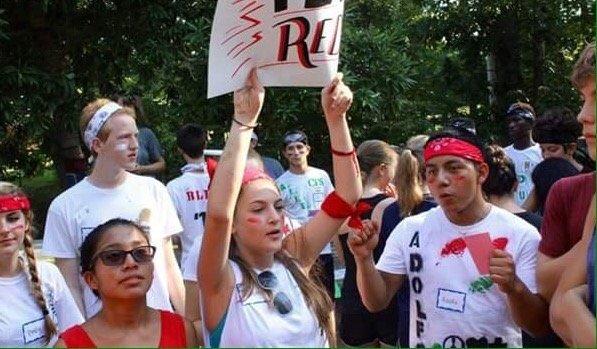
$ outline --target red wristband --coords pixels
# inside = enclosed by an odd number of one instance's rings
[[[356,154],[356,149],[354,148],[349,152],[344,152],[338,151],[332,148],[330,148],[333,155],[342,156],[351,156]]]
[[[344,152],[338,151],[330,147],[332,154],[338,156],[342,157],[346,157],[350,156],[352,160],[357,176],[360,176],[360,170],[357,158],[357,153],[355,148],[353,146],[353,150],[349,152]]]

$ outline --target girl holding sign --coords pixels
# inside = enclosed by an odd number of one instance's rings
[[[52,345],[56,342],[58,332],[81,322],[83,318],[61,274],[53,264],[36,260],[33,244],[32,231],[33,216],[28,199],[18,187],[10,183],[0,181],[0,291],[3,295],[0,299],[0,347],[36,347]],[[24,254],[19,254],[20,246],[24,246]]]
[[[303,226],[293,231],[285,232],[283,228],[284,216],[280,193],[273,180],[262,171],[252,167],[245,167],[252,132],[263,104],[264,91],[253,69],[245,87],[234,94],[235,111],[229,137],[212,183],[208,205],[205,231],[198,268],[207,345],[215,347],[327,347],[334,344],[334,323],[332,319],[332,303],[322,286],[308,278],[309,271],[320,252],[333,237],[344,220],[355,213],[355,204],[362,191],[358,165],[345,115],[352,102],[352,92],[342,82],[340,74],[323,90],[321,100],[330,136],[337,190],[326,198],[319,213]],[[361,223],[357,218],[351,218],[354,224]]]

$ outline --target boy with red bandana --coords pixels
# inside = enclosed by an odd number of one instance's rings
[[[521,327],[531,334],[545,334],[548,326],[544,321],[546,314],[543,301],[536,295],[535,266],[540,235],[535,228],[520,218],[487,202],[484,198],[481,187],[489,173],[483,147],[473,133],[461,131],[439,133],[429,139],[424,150],[426,180],[432,194],[440,206],[418,215],[404,219],[391,234],[379,262],[374,266],[371,252],[377,243],[376,230],[366,229],[352,234],[349,241],[357,266],[357,282],[363,302],[370,311],[376,311],[386,306],[406,279],[411,289],[410,347],[522,347]]]

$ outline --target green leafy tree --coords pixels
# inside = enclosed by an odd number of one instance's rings
[[[210,147],[218,148],[223,145],[232,110],[230,95],[206,100],[209,39],[216,1],[134,0],[110,1],[88,0],[7,0],[0,3],[0,147],[0,174],[3,178],[31,176],[50,163],[63,175],[68,144],[77,134],[79,112],[93,98],[115,94],[138,95],[143,99],[147,118],[139,121],[150,126],[157,134],[165,149],[171,178],[182,160],[175,152],[174,131],[184,123],[198,122],[214,132]],[[433,130],[453,116],[468,116],[475,119],[483,136],[502,137],[503,131],[498,121],[506,105],[516,100],[529,100],[540,111],[551,105],[578,107],[577,97],[567,80],[574,58],[594,34],[594,2],[586,0],[520,1],[494,0],[347,0],[342,41],[340,68],[356,96],[350,114],[352,130],[356,141],[377,137],[398,145],[412,135]],[[319,88],[270,88],[268,92],[259,130],[262,147],[258,150],[268,155],[279,155],[281,134],[292,128],[302,128],[309,134],[313,148],[312,163],[327,168],[330,159],[319,100]],[[492,86],[487,80],[487,56],[495,60],[496,79]],[[490,103],[490,84],[496,98]]]

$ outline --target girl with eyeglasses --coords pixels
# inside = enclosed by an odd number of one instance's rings
[[[28,199],[20,188],[8,182],[0,182],[0,294],[0,347],[37,347],[54,345],[57,340],[57,334],[71,326],[84,321],[59,270],[49,262],[37,261],[34,250],[32,233],[33,216]],[[19,253],[22,246],[25,253]]]
[[[179,315],[168,311],[151,308],[147,304],[147,293],[152,283],[154,275],[153,259],[156,248],[150,245],[148,234],[136,223],[123,219],[112,219],[98,226],[86,237],[81,247],[81,270],[85,281],[95,295],[101,299],[102,307],[100,311],[81,325],[72,327],[60,335],[57,347],[78,348],[109,347],[145,347],[180,348],[198,346],[192,324]]]
[[[254,69],[250,74],[245,87],[234,93],[234,114],[229,136],[212,183],[208,205],[205,230],[198,268],[206,344],[213,347],[327,347],[335,343],[332,302],[322,286],[308,278],[309,271],[320,252],[336,233],[343,221],[355,211],[354,205],[360,196],[362,189],[358,166],[346,119],[346,112],[352,103],[352,91],[342,83],[340,74],[323,90],[321,99],[326,121],[330,134],[336,190],[325,199],[321,211],[303,226],[292,231],[285,231],[282,199],[274,181],[261,170],[245,166],[252,130],[255,126],[262,107],[265,93]]]

